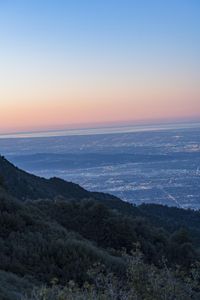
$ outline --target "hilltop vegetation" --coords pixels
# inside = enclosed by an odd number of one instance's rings
[[[16,168],[4,159],[0,158],[0,285],[0,299],[4,300],[33,299],[37,300],[52,299],[62,300],[75,299],[166,299],[199,299],[200,295],[199,285],[200,281],[199,267],[200,261],[200,213],[191,211],[154,205],[144,205],[136,207],[112,196],[96,193],[91,193],[74,184],[57,179],[48,181],[26,173]],[[31,187],[35,197],[31,198]],[[52,189],[54,193],[49,198]],[[21,195],[18,200],[16,195]]]

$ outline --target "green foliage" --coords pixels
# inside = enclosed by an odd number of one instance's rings
[[[5,185],[4,177],[1,175],[0,176],[0,187],[4,187]]]
[[[49,222],[47,217],[38,210],[9,198],[4,195],[0,197],[0,244],[1,248],[0,257],[0,269],[9,271],[22,276],[28,275],[33,276],[38,280],[48,282],[54,277],[62,278],[62,280],[68,280],[73,279],[77,281],[85,280],[84,275],[89,267],[96,261],[100,261],[109,267],[117,270],[123,267],[123,263],[120,258],[112,256],[104,250],[98,248],[90,242],[86,240],[74,233],[70,233],[58,224],[50,221]]]
[[[144,254],[147,261],[158,265],[164,255],[168,259],[169,263],[177,263],[188,266],[195,260],[198,255],[192,242],[192,240],[187,238],[187,233],[185,230],[181,230],[180,232],[185,232],[185,238],[184,243],[179,243],[175,242],[174,237],[178,235],[179,231],[170,233],[164,229],[153,226],[145,218],[128,216],[112,210],[94,200],[70,201],[67,202],[62,200],[54,202],[45,201],[40,201],[29,203],[31,207],[37,207],[51,219],[69,231],[77,232],[86,239],[96,243],[96,245],[105,249],[112,249],[120,251],[124,248],[129,252],[132,250],[133,246],[136,242],[139,242],[141,246],[141,250]],[[182,255],[183,251],[185,251],[184,255]]]
[[[38,286],[42,284],[50,285],[54,277],[63,287],[66,282],[73,281],[81,296],[84,282],[94,285],[94,279],[100,282],[100,278],[105,279],[102,275],[111,274],[115,280],[115,294],[124,293],[122,287],[127,280],[127,276],[133,260],[127,260],[133,248],[137,249],[139,244],[143,256],[142,265],[138,264],[136,269],[132,268],[132,273],[135,269],[134,281],[134,292],[140,280],[149,280],[153,272],[157,272],[157,280],[165,277],[162,259],[164,255],[168,260],[166,265],[171,266],[179,264],[182,271],[188,273],[192,266],[199,258],[186,230],[180,230],[171,234],[164,230],[153,227],[140,218],[131,218],[118,213],[93,200],[73,201],[68,202],[62,201],[39,201],[22,203],[12,198],[5,192],[0,193],[0,269],[20,278],[29,277],[29,286]],[[99,299],[113,299],[108,297],[108,290],[101,292],[99,297],[99,288],[96,287],[97,281],[95,281],[95,287],[91,294]],[[100,272],[101,276],[90,272],[94,265],[105,265],[105,271]],[[17,294],[31,289],[19,284]],[[134,257],[134,263],[141,262],[139,253],[138,258]],[[139,273],[141,265],[144,270],[143,273]],[[141,276],[151,274],[147,279]],[[122,255],[125,250],[128,254],[126,256]],[[3,286],[8,286],[4,279]],[[138,295],[143,292],[138,288]],[[48,287],[45,292],[51,293]],[[89,292],[84,291],[89,298]],[[13,296],[6,299],[14,299]],[[106,286],[105,281],[102,285]],[[139,276],[138,281],[135,279]]]
[[[163,261],[163,268],[158,268],[153,265],[146,264],[143,259],[143,255],[137,250],[127,257],[128,267],[125,275],[126,279],[125,281],[117,277],[112,273],[108,273],[104,267],[100,265],[96,265],[88,272],[90,277],[90,282],[86,282],[81,286],[77,285],[74,281],[70,281],[64,286],[54,285],[51,287],[44,286],[40,288],[35,288],[29,295],[25,295],[22,300],[71,300],[75,299],[84,300],[142,300],[190,300],[188,299],[198,300],[200,296],[200,288],[199,284],[200,278],[199,266],[197,265],[192,268],[188,274],[183,274],[179,268],[169,269]]]
[[[21,300],[23,295],[24,299],[44,300],[95,299],[132,300],[199,299],[199,267],[200,257],[198,248],[200,244],[200,213],[155,205],[143,205],[136,207],[115,197],[100,193],[89,193],[77,185],[55,178],[48,180],[31,175],[16,168],[5,159],[0,156],[0,172],[3,176],[7,190],[2,179],[0,186],[0,300]],[[15,199],[12,195],[19,196],[19,200]],[[35,199],[42,198],[39,200],[27,200],[31,198]]]
[[[33,278],[27,276],[25,277],[21,277],[9,272],[5,271],[0,271],[0,299],[3,300],[16,300],[21,299],[24,293],[29,292],[33,289],[36,283]]]

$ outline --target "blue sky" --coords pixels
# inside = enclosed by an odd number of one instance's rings
[[[2,116],[6,114],[7,118],[0,130],[19,129],[28,128],[65,126],[65,124],[88,123],[127,120],[164,118],[166,99],[161,96],[169,92],[168,99],[171,110],[166,113],[166,117],[180,117],[200,115],[199,107],[200,51],[200,1],[194,0],[143,0],[137,1],[123,0],[92,0],[39,0],[0,0],[0,60],[1,64],[0,77],[0,84],[1,90],[0,101]],[[47,108],[50,103],[49,117],[40,116],[38,123],[30,122],[32,111],[38,112],[41,108]],[[145,105],[161,108],[149,113],[141,108]],[[74,101],[82,108],[76,115]],[[65,116],[61,113],[65,109],[72,112]],[[104,108],[102,114],[97,117],[100,106]],[[110,110],[107,114],[106,103],[109,103]],[[17,114],[17,107],[25,113]],[[116,105],[116,100],[119,105],[114,113],[113,109]],[[127,108],[123,111],[123,101],[125,101]],[[131,115],[129,111],[135,108],[136,112]],[[181,100],[184,108],[179,112]],[[16,119],[12,123],[14,112]],[[50,110],[55,111],[56,117]]]

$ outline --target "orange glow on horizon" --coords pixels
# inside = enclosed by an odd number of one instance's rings
[[[28,131],[59,128],[64,128],[78,124],[86,124],[109,123],[123,121],[156,120],[172,118],[191,117],[200,117],[200,103],[197,99],[191,103],[187,99],[187,95],[176,96],[174,97],[167,95],[161,98],[160,95],[152,95],[147,99],[137,95],[136,100],[125,98],[124,100],[118,96],[113,97],[113,99],[102,99],[93,100],[79,99],[71,101],[67,100],[58,101],[53,99],[39,103],[27,102],[22,104],[14,103],[8,106],[5,104],[1,106],[0,117],[1,121],[0,130],[1,133],[21,131]],[[172,106],[168,104],[171,102],[177,105]]]
[[[11,90],[8,86],[3,88],[0,103],[0,133],[23,131],[45,130],[68,127],[87,124],[108,123],[124,121],[153,120],[200,117],[200,90],[197,84],[192,82],[188,82],[188,79],[177,76],[169,80],[167,75],[159,77],[157,73],[157,76],[144,78],[128,77],[121,78],[120,76],[114,76],[110,78],[84,78],[80,76],[76,79],[63,79],[59,81],[47,80],[47,82],[37,81],[31,81],[26,85],[23,84],[22,79],[16,84],[13,79]]]

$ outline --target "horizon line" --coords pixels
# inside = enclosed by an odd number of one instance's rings
[[[104,124],[100,123],[97,123],[90,126],[82,127],[66,128],[41,130],[25,131],[12,132],[4,133],[0,133],[0,139],[21,138],[37,138],[54,137],[75,136],[90,135],[105,134],[128,133],[151,131],[168,130],[196,128],[200,127],[200,118],[194,118],[192,119],[184,119],[152,121],[151,122],[146,120],[144,121],[140,120],[135,122],[131,121],[117,122],[112,122]]]

